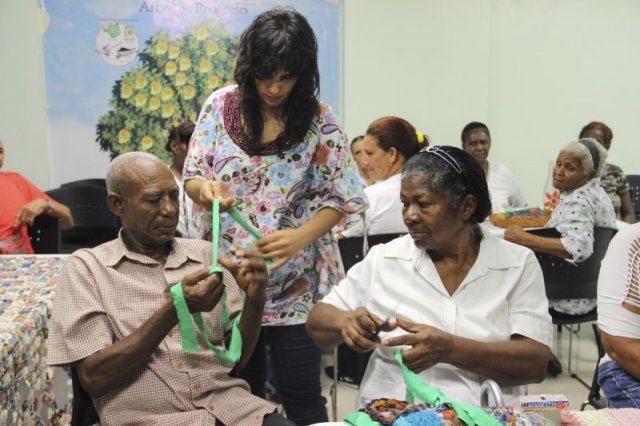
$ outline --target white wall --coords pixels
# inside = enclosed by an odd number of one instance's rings
[[[610,159],[630,174],[640,174],[636,159],[639,151],[633,144],[640,107],[640,2],[633,0],[345,0],[344,124],[350,137],[362,133],[371,121],[383,115],[396,115],[406,118],[431,137],[434,143],[459,145],[459,131],[469,120],[485,121],[492,130],[493,142],[490,159],[509,165],[517,176],[531,204],[539,204],[549,161],[554,159],[561,144],[576,138],[581,126],[594,119],[606,122],[615,131]],[[3,59],[0,68],[0,136],[7,146],[6,170],[18,170],[44,188],[49,182],[49,168],[42,51],[37,0],[1,0],[0,5],[0,51]]]
[[[6,155],[3,170],[18,171],[41,188],[49,189],[49,152],[44,77],[41,22],[38,0],[0,0],[0,67],[0,138],[4,143]]]
[[[630,174],[640,174],[637,160],[639,151],[634,144],[640,110],[640,2],[633,0],[345,0],[345,124],[350,137],[362,133],[373,119],[383,115],[399,115],[432,137],[433,143],[459,145],[461,128],[471,120],[485,121],[492,131],[493,141],[490,159],[507,164],[517,176],[530,204],[540,204],[549,161],[555,159],[559,146],[575,138],[583,125],[594,119],[606,122],[614,131],[610,160]]]

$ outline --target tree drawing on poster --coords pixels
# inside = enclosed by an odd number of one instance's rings
[[[230,36],[226,28],[216,20],[210,20],[193,26],[177,37],[165,32],[158,32],[145,42],[145,46],[138,56],[141,64],[127,71],[115,82],[109,102],[110,110],[98,119],[96,139],[102,150],[109,152],[113,159],[121,153],[140,150],[152,153],[168,163],[170,159],[164,148],[170,127],[185,119],[195,121],[201,106],[213,90],[233,83],[234,62],[238,46],[238,36]]]

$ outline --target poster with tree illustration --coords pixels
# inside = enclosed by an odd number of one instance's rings
[[[293,6],[308,18],[318,38],[321,81],[321,99],[330,104],[340,113],[340,26],[342,7],[340,0],[298,0],[294,1],[262,0],[243,1],[191,0],[69,0],[45,2],[51,22],[44,39],[46,79],[50,136],[52,185],[85,178],[104,177],[109,160],[122,153],[139,150],[153,153],[169,163],[169,156],[165,149],[169,129],[184,119],[195,121],[201,106],[212,91],[235,82],[233,78],[234,63],[240,34],[258,13],[275,6]]]

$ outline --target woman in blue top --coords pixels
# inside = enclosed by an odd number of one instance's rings
[[[336,240],[330,230],[346,214],[360,213],[366,206],[363,185],[349,151],[348,141],[331,107],[318,101],[319,79],[316,38],[306,19],[294,10],[277,8],[260,14],[241,36],[235,71],[236,86],[225,87],[212,93],[202,108],[190,145],[184,172],[186,193],[194,200],[194,223],[203,239],[211,237],[210,212],[213,197],[220,197],[223,211],[233,205],[241,215],[266,236],[258,242],[226,214],[221,215],[221,249],[226,252],[233,246],[246,247],[255,244],[265,258],[272,261],[261,335],[252,358],[240,375],[249,382],[255,395],[265,396],[265,345],[269,345],[275,385],[289,418],[299,425],[327,421],[326,410],[321,396],[320,375],[321,352],[306,333],[304,326],[311,308],[344,276]]]

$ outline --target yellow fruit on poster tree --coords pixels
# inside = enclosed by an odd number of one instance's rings
[[[152,81],[150,85],[150,94],[152,95],[156,95],[160,92],[162,88],[162,84],[160,80],[158,79],[156,79]]]
[[[181,71],[186,71],[190,69],[191,67],[191,61],[189,57],[185,56],[181,56],[178,60],[179,67]]]
[[[167,40],[163,39],[159,39],[155,44],[154,49],[154,53],[159,56],[163,55],[167,52],[168,48],[168,44]]]
[[[212,90],[217,87],[219,86],[220,82],[219,77],[216,75],[212,75],[207,78],[207,84],[206,82],[207,88],[207,89]]]
[[[121,129],[118,133],[118,141],[120,144],[124,144],[129,142],[131,138],[131,134],[129,130],[127,129]]]
[[[207,42],[205,47],[205,51],[208,56],[212,56],[216,54],[220,49],[218,43],[211,40]]]
[[[161,91],[161,96],[160,96],[162,101],[168,101],[172,99],[174,95],[174,92],[172,88],[168,86],[165,86]]]
[[[141,92],[139,94],[138,92],[134,98],[134,102],[136,107],[141,108],[145,106],[147,102],[147,96],[145,93]]]
[[[186,86],[185,86],[182,92],[183,97],[185,100],[189,100],[193,98],[196,94],[196,90],[194,86],[192,85],[188,85]]]
[[[208,36],[208,30],[206,27],[202,26],[198,26],[196,29],[195,33],[196,39],[200,41],[205,40]]]
[[[175,109],[173,105],[171,104],[162,104],[162,107],[161,112],[162,118],[167,118],[171,117],[174,113]]]
[[[176,59],[180,54],[180,47],[179,45],[175,43],[171,43],[168,48],[168,58],[171,59]]]
[[[120,88],[120,97],[123,99],[127,99],[133,94],[133,90],[132,86],[126,83],[122,83],[121,87]]]
[[[198,72],[201,73],[208,73],[211,69],[212,65],[211,61],[207,58],[202,58],[200,61],[198,68]]]
[[[137,74],[134,79],[134,84],[135,88],[139,90],[144,88],[147,84],[147,79],[145,75],[143,74]]]
[[[187,79],[187,74],[181,71],[175,75],[175,84],[177,87],[181,87],[182,86],[186,83]]]
[[[176,61],[168,61],[165,65],[164,75],[170,76],[174,75],[177,71],[177,66],[175,62]]]
[[[152,96],[149,100],[148,107],[149,111],[153,111],[158,109],[161,105],[161,103],[160,99],[156,96]]]
[[[141,140],[140,147],[141,149],[146,151],[152,147],[154,143],[154,141],[152,137],[148,135],[145,135]]]

